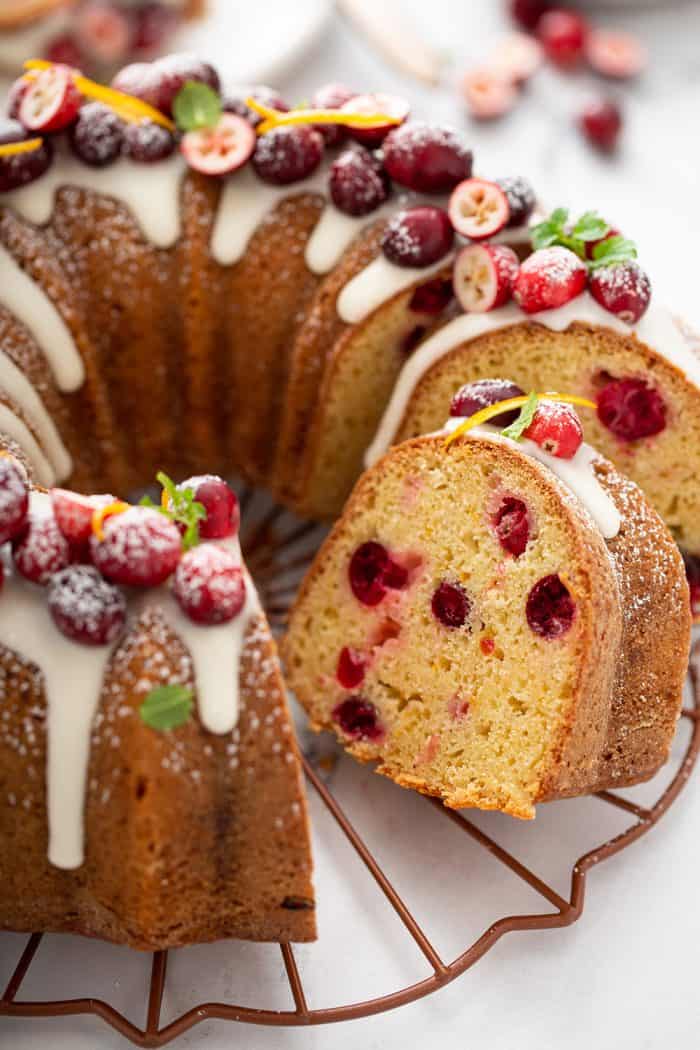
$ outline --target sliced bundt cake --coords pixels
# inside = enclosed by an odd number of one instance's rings
[[[360,479],[342,516],[316,558],[294,606],[283,651],[288,680],[316,727],[334,730],[350,752],[399,783],[442,798],[448,805],[499,809],[520,817],[533,817],[535,803],[648,779],[666,759],[678,714],[689,649],[689,603],[681,559],[672,537],[637,487],[581,442],[581,424],[568,405],[516,396],[517,420],[505,416],[513,401],[497,409],[499,429],[509,422],[508,438],[491,425],[480,426],[448,443],[447,432],[410,440],[393,449]],[[502,388],[490,400],[499,402],[513,392]]]

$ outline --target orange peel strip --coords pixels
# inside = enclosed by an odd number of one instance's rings
[[[454,440],[505,411],[520,408],[528,402],[530,395],[522,395],[487,406],[468,418],[448,435],[445,444],[447,448]],[[540,399],[548,400],[575,405],[592,409],[596,409],[595,403],[578,395],[565,395],[554,392],[548,392],[535,395]]]
[[[372,114],[350,113],[341,110],[319,109],[298,109],[287,112],[275,110],[260,103],[251,96],[245,99],[246,105],[264,119],[256,128],[257,134],[261,135],[279,126],[290,126],[306,124],[338,124],[366,128],[374,128],[400,124],[403,118],[381,113]]]
[[[36,151],[43,145],[43,139],[40,137],[33,138],[17,142],[0,145],[0,158],[3,157],[16,155]]]
[[[99,541],[104,541],[104,523],[106,518],[123,513],[130,508],[130,504],[119,500],[116,500],[104,506],[96,508],[93,513],[91,522],[92,530]]]

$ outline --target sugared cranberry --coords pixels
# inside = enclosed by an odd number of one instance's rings
[[[376,148],[381,144],[391,130],[407,119],[410,109],[408,102],[400,97],[381,93],[371,94],[355,95],[345,102],[339,109],[350,114],[365,114],[369,115],[382,114],[394,118],[394,122],[371,128],[357,126],[350,123],[345,125],[351,137],[361,144],[369,148]]]
[[[572,626],[576,611],[575,603],[569,591],[559,576],[554,574],[543,578],[534,585],[529,594],[526,605],[526,615],[528,623],[534,633],[549,640],[559,638],[566,634]]]
[[[194,499],[205,507],[206,516],[199,524],[199,535],[204,540],[222,539],[234,536],[238,533],[240,522],[240,509],[236,494],[223,479],[215,475],[203,475],[189,478],[177,487],[181,490],[190,489],[194,495]]]
[[[233,113],[244,118],[255,128],[263,118],[256,112],[246,105],[245,98],[251,97],[263,105],[284,112],[289,111],[289,106],[277,91],[265,85],[255,85],[244,96],[234,95],[227,95],[223,101],[224,111]]]
[[[550,0],[510,0],[510,11],[513,18],[523,29],[531,31],[535,29],[539,20],[545,12],[551,8],[551,4]]]
[[[492,518],[494,530],[502,548],[515,558],[520,557],[526,549],[530,535],[530,518],[526,504],[520,499],[514,496],[507,495],[502,498]]]
[[[500,72],[489,67],[480,67],[468,71],[461,79],[460,89],[469,113],[474,119],[486,121],[500,118],[513,109],[519,97],[519,92],[513,81],[503,76]]]
[[[443,581],[434,592],[431,602],[431,607],[433,614],[440,623],[449,628],[460,628],[467,622],[471,612],[472,602],[464,589],[460,584]]]
[[[509,207],[506,195],[496,183],[479,178],[471,178],[461,182],[452,192],[449,202],[448,213],[453,226],[458,233],[473,240],[481,240],[493,236],[505,226],[509,219]]]
[[[181,150],[191,168],[204,174],[220,176],[234,172],[247,162],[256,148],[256,138],[254,130],[245,119],[233,113],[223,112],[213,127],[190,131],[184,135],[181,144]]]
[[[278,185],[285,185],[304,179],[313,173],[321,162],[324,144],[322,135],[312,127],[307,125],[279,126],[258,138],[252,162],[258,176],[266,182]]]
[[[13,539],[20,534],[26,523],[29,506],[29,487],[26,472],[17,460],[4,454],[0,459],[0,545]]]
[[[45,46],[43,50],[43,57],[49,61],[75,68],[81,68],[83,64],[83,53],[77,40],[73,34],[68,32],[52,38]]]
[[[371,702],[360,696],[354,696],[346,699],[336,706],[332,712],[332,717],[338,724],[345,735],[355,740],[379,740],[386,734],[379,721],[377,709]]]
[[[132,29],[128,12],[105,0],[88,0],[79,7],[76,17],[76,32],[81,49],[91,60],[108,65],[112,65],[124,59],[127,55],[131,41]]]
[[[341,650],[338,661],[336,675],[339,684],[346,689],[352,689],[360,685],[365,676],[365,661],[361,653],[355,649],[347,646]]]
[[[438,316],[452,301],[454,294],[452,282],[443,278],[435,278],[417,287],[413,293],[409,302],[409,309],[416,313],[432,316]]]
[[[690,594],[690,598],[691,612],[694,618],[700,617],[700,557],[684,553],[683,555]]]
[[[341,83],[328,83],[317,90],[311,99],[311,109],[333,110],[339,109],[357,94]],[[323,136],[327,147],[334,147],[342,143],[347,138],[347,128],[338,124],[319,124],[315,126]]]
[[[624,322],[631,325],[636,324],[646,312],[651,299],[651,283],[647,275],[635,260],[628,260],[620,263],[598,268],[591,275],[589,282],[590,293],[597,302]]]
[[[534,190],[529,182],[521,176],[510,176],[494,180],[507,197],[509,208],[509,218],[506,226],[511,227],[518,227],[526,224],[534,211],[536,199]]]
[[[565,9],[555,9],[544,13],[537,24],[537,34],[546,54],[551,61],[563,68],[570,68],[578,64],[583,55],[588,29],[586,21],[576,12]]]
[[[218,93],[220,92],[220,79],[214,67],[194,55],[186,53],[176,53],[156,60],[152,65],[151,90],[154,94],[145,99],[166,115],[172,116],[172,108],[175,98],[186,82],[192,81],[205,84]]]
[[[587,104],[578,118],[579,127],[588,141],[597,148],[610,153],[616,147],[623,124],[622,113],[617,103],[609,99],[596,99]]]
[[[124,129],[124,143],[125,151],[130,158],[139,163],[152,163],[165,159],[175,151],[176,145],[175,136],[167,129],[150,120],[144,120],[137,123],[127,123]]]
[[[574,252],[562,247],[555,246],[536,251],[523,262],[514,283],[513,297],[524,312],[533,313],[562,306],[583,292],[587,282],[587,269],[584,263]]]
[[[18,77],[12,84],[8,92],[6,104],[6,111],[7,117],[11,120],[19,120],[19,115],[20,105],[32,82],[22,77]]]
[[[48,607],[54,621],[63,634],[75,641],[87,645],[99,646],[111,644],[123,631],[126,621],[126,599],[118,588],[104,580],[94,567],[86,565],[73,565],[51,576],[48,589]]]
[[[524,392],[519,386],[512,382],[502,379],[481,379],[465,385],[455,394],[451,402],[450,415],[454,417],[469,417],[489,406],[512,398],[524,396]],[[490,420],[493,425],[504,427],[510,425],[519,416],[519,409],[502,412]]]
[[[102,539],[93,534],[90,539],[90,551],[93,563],[106,578],[112,582],[126,585],[148,587],[157,586],[162,583],[175,571],[181,556],[181,535],[175,524],[155,509],[135,505],[123,513],[110,516],[104,523],[104,535]]]
[[[352,556],[349,566],[349,581],[353,594],[362,604],[372,607],[380,603],[389,589],[402,589],[408,583],[408,574],[405,568],[393,560],[384,546],[376,541],[368,541],[359,546]]]
[[[631,441],[653,436],[663,431],[666,426],[666,407],[660,392],[643,378],[625,378],[614,380],[608,384],[597,394],[597,413],[601,423],[622,441]]]
[[[456,259],[453,274],[453,282],[454,290],[460,304],[466,312],[484,313],[503,305],[511,298],[513,286],[519,270],[519,260],[514,250],[505,245],[483,244],[471,244],[462,249]]]
[[[601,75],[617,79],[627,79],[639,75],[646,66],[648,57],[646,50],[637,38],[628,33],[594,28],[588,35],[586,43],[586,59],[594,70]]]
[[[502,40],[490,57],[489,64],[494,71],[506,80],[518,86],[525,84],[537,71],[541,66],[544,58],[542,46],[530,35],[523,33],[513,33]]]
[[[451,191],[458,183],[471,176],[473,156],[462,134],[454,129],[443,127],[435,127],[419,122],[411,122],[403,125],[390,132],[384,143],[384,166],[390,177],[403,186],[420,193],[442,193]]]
[[[538,405],[533,420],[524,432],[524,436],[536,444],[551,456],[562,459],[571,459],[581,446],[583,439],[583,432],[580,420],[574,408],[569,404],[542,399]]]
[[[43,133],[61,130],[73,123],[76,118],[82,102],[82,97],[73,79],[73,71],[68,67],[55,65],[39,72],[22,99],[19,110],[19,119],[26,128],[32,131]]]
[[[114,501],[114,497],[108,494],[87,496],[59,488],[53,488],[50,494],[53,511],[59,529],[72,546],[78,548],[87,543],[92,533],[92,521],[95,510],[108,505]]]
[[[390,220],[382,237],[382,249],[386,257],[397,266],[423,268],[433,264],[448,254],[452,247],[454,238],[454,232],[447,213],[442,209],[431,206],[417,206],[396,213]]]
[[[213,544],[205,543],[191,549],[182,556],[175,573],[173,587],[173,594],[187,616],[197,624],[214,625],[228,622],[240,613],[245,603],[246,593],[245,579],[239,560],[229,551]]]
[[[30,513],[27,527],[13,540],[13,553],[15,565],[20,574],[30,581],[44,585],[53,574],[67,567],[72,561],[71,548],[59,528],[53,515],[35,516]]]
[[[353,149],[346,149],[338,156],[331,166],[329,178],[329,191],[334,204],[340,211],[353,216],[360,216],[368,214],[376,209],[387,199],[389,191],[388,180],[379,161],[367,150],[359,146]]]
[[[163,48],[166,41],[179,25],[179,17],[177,11],[172,7],[160,2],[152,2],[140,5],[134,12],[131,47],[135,53],[150,55]]]
[[[111,85],[114,89],[128,95],[133,96],[155,106],[157,102],[157,96],[158,78],[155,65],[149,62],[135,62],[124,67],[114,76]]]
[[[121,154],[124,138],[124,123],[112,109],[98,102],[92,102],[84,106],[80,111],[77,122],[71,129],[70,138],[71,147],[77,156],[85,163],[94,167],[103,167],[115,161]]]
[[[50,165],[53,157],[53,149],[50,139],[46,138],[40,148],[27,152],[0,157],[0,193],[10,191],[33,182],[46,172]],[[13,120],[0,119],[0,146],[23,141],[33,136],[20,123]]]

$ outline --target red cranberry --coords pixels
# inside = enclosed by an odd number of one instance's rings
[[[535,634],[547,639],[556,639],[566,634],[572,626],[576,611],[576,607],[569,591],[559,576],[554,574],[543,578],[534,585],[529,594],[526,605],[526,615],[528,623]]]
[[[452,300],[454,296],[452,281],[438,277],[426,282],[415,289],[409,302],[409,309],[413,312],[432,316],[436,316],[442,313]]]
[[[82,97],[75,84],[71,68],[59,65],[55,65],[40,71],[23,96],[19,112],[19,118],[24,126],[31,131],[46,133],[62,130],[72,124],[76,118],[82,102]]]
[[[62,533],[72,546],[77,548],[87,543],[92,533],[92,521],[95,510],[114,502],[114,496],[106,494],[102,495],[86,496],[66,490],[56,488],[51,490],[51,499],[54,515],[59,528]]]
[[[342,152],[332,164],[329,177],[329,188],[332,201],[340,211],[353,216],[363,216],[375,210],[387,199],[389,190],[388,180],[378,160],[367,150],[361,147],[356,147]]]
[[[124,141],[125,151],[134,161],[142,163],[153,163],[165,159],[175,151],[176,145],[175,136],[167,129],[151,121],[145,120],[136,123],[128,123],[124,129]]]
[[[454,239],[454,232],[447,213],[442,209],[431,206],[417,206],[396,213],[388,223],[382,239],[382,249],[386,257],[397,266],[423,268],[433,264],[448,254],[452,247]]]
[[[354,649],[346,646],[341,650],[337,665],[336,676],[339,683],[344,689],[352,689],[360,685],[365,676],[365,662],[361,653]]]
[[[471,243],[462,248],[456,258],[453,270],[453,287],[458,300],[466,313],[484,313],[504,305],[511,298],[514,284],[519,271],[519,259],[515,252],[507,245],[486,243],[481,244]]]
[[[469,113],[474,120],[484,121],[498,119],[504,116],[513,109],[520,96],[517,86],[512,80],[505,76],[501,70],[491,65],[468,70],[461,79],[459,87]]]
[[[35,181],[50,167],[53,156],[53,147],[50,139],[45,138],[39,148],[28,152],[0,157],[0,193],[10,191]],[[17,121],[0,119],[0,145],[4,145],[24,141],[33,136]]]
[[[524,396],[524,391],[516,384],[503,379],[481,379],[465,385],[455,394],[451,402],[450,415],[454,417],[468,417],[489,406],[512,398]],[[490,420],[493,425],[504,427],[510,425],[519,416],[519,409],[502,412]]]
[[[611,152],[616,147],[623,124],[622,112],[616,102],[608,99],[601,99],[590,102],[582,111],[578,120],[580,129],[589,142],[597,148],[606,152]]]
[[[92,102],[83,106],[77,120],[70,133],[70,143],[75,154],[85,163],[94,167],[103,167],[113,162],[120,156],[123,146],[125,125],[112,109],[98,102]]]
[[[124,59],[128,53],[132,35],[132,25],[128,12],[105,0],[85,0],[78,7],[75,17],[77,33],[81,48],[91,61],[106,65],[112,65]]]
[[[245,581],[240,563],[230,551],[212,544],[205,543],[190,550],[183,555],[176,569],[173,586],[173,594],[187,616],[196,623],[207,625],[221,624],[230,621],[240,613],[245,603],[246,593]]]
[[[256,135],[250,124],[243,118],[233,113],[223,112],[214,126],[187,132],[182,139],[180,148],[190,167],[206,175],[221,176],[234,172],[247,163],[256,148]]]
[[[158,78],[154,63],[147,62],[135,62],[124,67],[114,76],[111,85],[114,89],[128,95],[133,96],[156,107],[158,99],[157,92]]]
[[[383,599],[388,589],[402,589],[408,583],[408,572],[392,559],[384,546],[375,541],[368,541],[358,547],[352,556],[349,567],[349,582],[354,595],[363,605],[376,606]]]
[[[536,251],[524,261],[514,282],[513,297],[523,311],[527,313],[533,313],[562,306],[585,291],[588,277],[587,268],[583,262],[575,253],[564,247],[555,246]]]
[[[589,290],[594,299],[605,309],[613,313],[624,322],[631,325],[637,323],[647,310],[651,299],[651,283],[647,275],[633,259],[620,263],[598,268],[591,275],[589,281]]]
[[[160,2],[143,3],[134,13],[134,23],[132,35],[132,48],[135,53],[146,54],[152,54],[160,50],[179,25],[180,19],[177,12],[172,8]]]
[[[410,111],[410,107],[407,101],[397,96],[381,93],[356,95],[339,107],[348,114],[362,114],[371,115],[382,114],[401,122],[406,120]],[[369,148],[375,148],[381,145],[389,132],[396,126],[401,126],[394,123],[388,123],[373,127],[364,127],[348,122],[345,126],[351,137],[361,144]]]
[[[371,702],[360,696],[354,696],[346,699],[336,706],[332,712],[332,717],[338,724],[345,735],[355,740],[369,740],[378,741],[386,734],[379,721],[377,709]]]
[[[104,535],[102,540],[93,534],[90,539],[90,551],[93,563],[107,579],[115,583],[134,586],[151,587],[160,585],[175,571],[181,556],[181,535],[175,524],[155,509],[135,505],[123,513],[111,516],[104,523]]]
[[[199,523],[199,533],[202,540],[221,539],[237,535],[240,523],[240,510],[237,496],[223,479],[214,475],[204,475],[189,478],[177,487],[181,490],[188,489],[193,491],[194,499],[204,505],[207,517]]]
[[[660,392],[641,378],[628,378],[614,380],[606,385],[597,395],[597,413],[600,420],[615,436],[624,441],[631,441],[653,436],[663,431],[666,426],[666,407]]]
[[[151,90],[153,95],[145,100],[151,102],[155,107],[168,116],[172,116],[172,108],[175,98],[186,82],[192,81],[205,84],[218,93],[220,92],[220,80],[217,72],[210,64],[191,54],[181,53],[169,55],[159,59],[152,64]]]
[[[461,134],[451,128],[435,127],[417,121],[402,125],[390,132],[384,143],[384,166],[391,178],[402,185],[420,193],[442,193],[451,191],[458,183],[471,176],[473,156]]]
[[[552,62],[564,68],[570,68],[578,64],[583,55],[588,30],[586,21],[578,14],[572,11],[563,9],[556,9],[544,13],[537,23],[538,36],[547,55]]]
[[[334,110],[339,109],[357,94],[349,88],[339,83],[328,83],[317,90],[312,98],[311,105],[312,109]],[[335,147],[342,143],[347,138],[347,128],[338,124],[317,124],[316,128],[323,136],[327,147]]]
[[[20,464],[12,457],[4,455],[0,457],[0,545],[13,539],[21,533],[26,523],[29,507],[29,487],[26,473]]]
[[[548,0],[510,0],[510,9],[513,19],[524,29],[530,31],[535,29],[539,20],[545,12],[551,8],[551,2]]]
[[[81,68],[83,64],[83,54],[79,44],[75,37],[68,32],[51,39],[45,47],[43,53],[43,57],[51,62],[76,68]]]
[[[460,628],[466,623],[471,613],[472,603],[470,598],[460,584],[443,581],[434,592],[431,603],[433,615],[447,628]]]
[[[684,553],[683,556],[690,593],[691,613],[695,618],[700,617],[700,557]]]
[[[230,112],[242,117],[255,127],[261,122],[262,118],[258,113],[248,107],[245,102],[245,98],[251,97],[263,105],[284,112],[288,111],[289,107],[283,98],[273,89],[265,85],[256,85],[243,96],[231,96],[227,95],[223,102],[223,107],[226,112]]]
[[[118,588],[104,580],[94,567],[86,565],[74,565],[66,568],[51,577],[48,590],[48,607],[54,621],[63,634],[79,643],[96,646],[109,645],[122,633],[126,622],[126,599]]]
[[[507,197],[501,188],[495,183],[479,178],[473,177],[459,183],[450,196],[448,207],[449,217],[455,230],[464,237],[474,240],[484,240],[497,234],[509,221],[509,206]]]
[[[324,145],[322,135],[312,127],[305,124],[296,126],[279,126],[258,138],[252,162],[258,176],[266,182],[278,185],[285,185],[304,179],[313,173],[321,162]]]
[[[534,210],[536,202],[535,192],[528,180],[521,176],[510,176],[494,180],[506,196],[509,207],[509,218],[506,227],[518,227],[526,224],[530,218]]]
[[[526,504],[515,496],[504,496],[493,517],[493,526],[501,547],[515,558],[520,557],[524,552],[528,544],[530,533],[530,523],[528,510]]]
[[[648,57],[646,49],[635,36],[624,32],[596,29],[589,34],[586,45],[586,58],[593,69],[601,75],[618,79],[628,79],[641,73],[647,63]]]
[[[557,458],[572,459],[583,442],[583,432],[580,420],[574,408],[569,404],[542,399],[539,403],[532,421],[524,432],[524,436],[534,442],[548,454]]]
[[[19,573],[30,581],[44,585],[53,574],[67,567],[72,561],[71,548],[59,528],[53,515],[43,516],[32,516],[30,511],[28,527],[13,541],[14,563]]]

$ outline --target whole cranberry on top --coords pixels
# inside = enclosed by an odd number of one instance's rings
[[[123,68],[112,81],[112,87],[127,94],[133,95],[155,107],[168,116],[172,116],[172,105],[177,95],[186,82],[192,81],[206,84],[216,92],[220,92],[220,80],[217,72],[210,64],[191,54],[179,53],[166,56],[151,63],[133,63]]]
[[[99,102],[92,102],[83,106],[76,122],[70,130],[69,140],[73,152],[86,164],[96,167],[104,167],[116,161],[121,154],[124,142],[125,125],[118,115],[109,107]]]
[[[494,404],[524,395],[522,388],[509,380],[497,378],[486,378],[471,382],[461,387],[452,399],[450,410],[450,417],[469,417],[481,410]],[[506,411],[494,417],[489,421],[495,426],[506,427],[515,421],[519,413],[519,409]]]
[[[578,120],[579,128],[588,141],[597,148],[605,152],[612,152],[617,145],[623,124],[623,119],[621,110],[617,103],[610,99],[597,99],[588,103],[579,116]]]
[[[53,574],[68,566],[73,559],[73,553],[68,542],[61,532],[52,513],[47,514],[40,511],[34,513],[30,510],[26,526],[13,540],[13,554],[15,566],[20,574],[30,581],[45,585]]]
[[[95,646],[107,645],[116,640],[123,630],[126,622],[126,599],[118,588],[104,580],[95,567],[87,565],[72,565],[51,576],[48,591],[48,607],[54,621],[63,634],[79,643]]]
[[[342,151],[331,166],[329,177],[329,190],[332,201],[339,210],[349,215],[360,216],[368,214],[377,208],[387,199],[389,192],[389,180],[378,159],[369,151],[359,145]]]
[[[574,408],[569,404],[543,399],[539,403],[533,419],[523,436],[531,440],[550,455],[562,459],[571,459],[581,446],[583,439],[583,432],[580,420]]]
[[[12,539],[20,533],[25,525],[29,508],[29,486],[26,472],[22,466],[14,457],[3,455],[0,459],[0,545]]]
[[[600,305],[626,323],[631,325],[637,323],[647,310],[651,299],[651,283],[648,276],[635,260],[627,260],[616,264],[597,268],[591,275],[589,281],[589,289],[592,296]]]
[[[285,185],[304,179],[313,173],[319,165],[323,156],[324,141],[322,135],[310,125],[279,126],[258,137],[252,163],[258,176],[266,182],[278,185]]]
[[[177,486],[179,490],[192,489],[195,500],[204,506],[207,517],[199,522],[199,535],[202,540],[222,539],[237,535],[240,524],[240,509],[238,499],[235,493],[223,479],[215,475],[193,476]]]
[[[422,268],[433,264],[448,254],[452,247],[454,239],[454,231],[447,214],[443,209],[431,206],[417,206],[397,212],[388,223],[382,239],[382,249],[388,260],[399,266]]]
[[[134,586],[151,587],[160,585],[175,571],[182,553],[180,533],[176,525],[157,510],[141,506],[132,506],[125,512],[108,517],[104,522],[102,539],[95,534],[90,537],[90,553],[93,562],[105,578],[115,583]]]
[[[240,562],[230,551],[210,543],[205,543],[193,548],[184,554],[176,569],[173,586],[174,596],[187,616],[196,623],[210,626],[228,622],[240,613],[245,603],[246,586]]]
[[[564,247],[556,246],[536,251],[523,262],[514,283],[513,297],[523,311],[527,313],[533,313],[562,306],[583,292],[587,282],[587,269],[584,263],[575,253]]]
[[[50,138],[45,138],[39,148],[31,151],[0,157],[0,193],[10,191],[33,182],[46,172],[50,166],[53,158],[53,148]],[[0,146],[24,141],[35,136],[26,130],[19,122],[0,118]]]
[[[571,68],[579,63],[584,53],[588,30],[587,21],[579,14],[566,8],[557,8],[544,13],[537,23],[537,34],[545,52],[551,61],[563,68]]]
[[[390,177],[400,184],[416,192],[427,193],[441,193],[450,191],[461,181],[471,176],[473,156],[462,133],[447,127],[435,127],[419,122],[409,122],[391,131],[384,140],[384,166]]]

